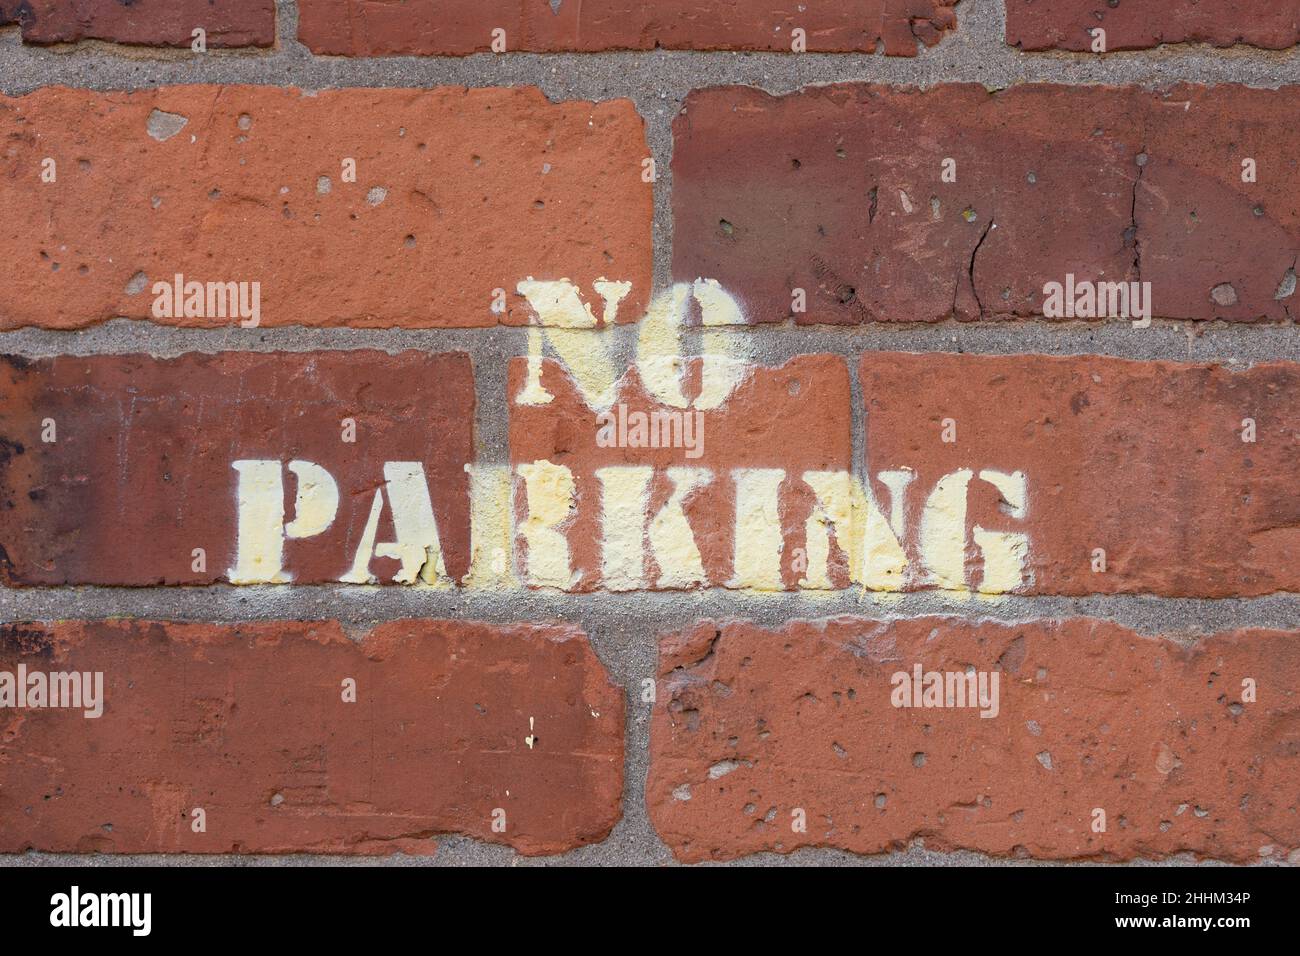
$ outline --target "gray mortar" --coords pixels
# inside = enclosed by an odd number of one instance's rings
[[[670,285],[672,120],[692,88],[739,83],[782,94],[812,84],[857,81],[926,87],[945,82],[977,82],[996,89],[1024,82],[1132,84],[1155,87],[1181,82],[1276,87],[1300,82],[1300,48],[1279,52],[1180,45],[1144,52],[1106,54],[1024,54],[1004,44],[1002,0],[960,0],[957,30],[913,59],[853,54],[784,54],[675,52],[354,59],[311,56],[296,40],[297,10],[293,0],[278,0],[278,41],[275,50],[215,52],[158,51],[91,42],[56,48],[23,47],[16,29],[0,30],[0,92],[18,95],[49,84],[114,91],[186,83],[255,84],[320,88],[536,85],[552,100],[629,97],[642,115],[658,174],[654,219],[655,289]],[[119,617],[221,622],[338,618],[355,638],[377,622],[409,617],[455,617],[497,622],[567,620],[584,628],[613,680],[627,688],[628,717],[623,818],[603,843],[553,857],[525,858],[505,848],[458,836],[439,837],[436,857],[244,856],[86,856],[31,853],[0,857],[0,865],[437,865],[664,865],[674,861],[649,822],[643,797],[648,763],[648,707],[640,702],[639,681],[655,672],[655,637],[703,618],[744,618],[775,628],[793,619],[853,614],[880,619],[937,614],[1011,622],[1087,615],[1190,645],[1206,634],[1239,627],[1300,628],[1300,594],[1282,594],[1252,599],[1196,600],[1141,596],[1023,597],[976,604],[925,591],[885,602],[851,589],[826,595],[794,593],[762,598],[735,592],[562,595],[551,592],[435,592],[395,587],[286,587],[0,589],[0,621]],[[850,359],[864,351],[1097,354],[1140,360],[1213,361],[1240,368],[1272,360],[1300,361],[1300,334],[1293,323],[1262,326],[1159,322],[1142,330],[1125,323],[904,323],[860,328],[763,326],[742,330],[755,362],[775,365],[804,352],[832,352]],[[355,349],[466,351],[476,368],[478,457],[487,463],[506,461],[506,360],[527,353],[523,329],[435,330],[261,329],[187,330],[117,319],[83,331],[18,330],[0,334],[0,352],[28,356],[146,353],[164,358],[189,351]],[[862,857],[825,848],[753,855],[729,865],[1057,865],[1048,862],[929,850],[917,839],[904,851]],[[854,467],[865,462],[863,403],[852,361]],[[631,355],[634,329],[613,329],[619,355]],[[1185,855],[1162,861],[1138,860],[1130,864],[1219,865]],[[1283,862],[1284,850],[1261,865]]]

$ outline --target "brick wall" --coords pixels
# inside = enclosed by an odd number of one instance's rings
[[[1300,3],[968,0],[845,0],[803,7],[771,2],[224,0],[0,3],[0,395],[0,852],[42,862],[93,855],[374,856],[397,862],[784,862],[1125,861],[1300,863],[1300,337],[1294,321],[1300,236]]]

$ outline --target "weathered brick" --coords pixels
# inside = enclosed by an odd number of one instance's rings
[[[929,849],[968,849],[995,855],[1061,859],[1159,857],[1184,852],[1242,863],[1300,847],[1300,817],[1295,782],[1300,772],[1300,631],[1241,630],[1204,639],[1191,648],[1091,618],[1006,624],[935,617],[885,622],[846,617],[823,622],[794,622],[775,632],[745,622],[707,623],[661,641],[658,702],[653,709],[647,803],[656,830],[680,860],[696,861],[818,846],[869,854],[901,848],[919,837]],[[918,663],[924,673],[976,674],[991,696],[993,673],[999,674],[996,717],[992,707],[894,707],[895,682],[909,684]],[[1105,832],[1093,831],[1096,809],[1105,813]],[[792,829],[799,809],[806,817],[806,833]],[[1256,683],[1254,703],[1244,681]]]
[[[846,361],[831,355],[799,356],[776,368],[722,364],[704,373],[701,359],[690,359],[667,390],[654,362],[629,368],[605,402],[585,392],[556,360],[542,360],[533,382],[528,358],[513,359],[509,370],[510,458],[515,474],[516,551],[524,582],[579,591],[732,587],[774,590],[796,588],[803,572],[791,560],[795,548],[806,548],[806,526],[817,499],[802,477],[806,472],[849,471],[852,461],[851,402]],[[631,442],[602,447],[599,415],[608,410],[632,436],[638,415],[679,416],[681,442],[675,447],[631,447]],[[830,575],[843,587],[849,582],[844,561],[831,562]],[[687,419],[698,455],[687,449]],[[676,405],[670,400],[677,383],[683,386]]]
[[[1300,42],[1300,3],[1295,0],[1162,0],[1158,4],[1119,0],[1111,4],[1103,0],[1007,0],[1006,42],[1027,50],[1057,49],[1089,52],[1094,49],[1093,29],[1105,30],[1105,51],[1147,49],[1166,43],[1208,43],[1222,48],[1240,43],[1270,49],[1282,49]]]
[[[522,279],[571,280],[586,290],[599,278],[632,283],[623,312],[632,321],[640,315],[650,278],[652,186],[642,181],[642,158],[648,155],[642,123],[630,101],[549,103],[537,88],[301,91],[268,87],[184,86],[116,94],[52,87],[0,101],[0,209],[0,254],[11,267],[0,291],[0,329],[30,325],[74,329],[119,316],[192,326],[221,327],[241,320],[211,313],[172,319],[158,313],[155,282],[259,282],[261,325],[447,327],[526,323],[532,314],[516,287]],[[343,181],[348,159],[355,162],[355,182]],[[54,161],[55,182],[45,182],[46,159]]]
[[[468,464],[473,458],[474,392],[470,360],[466,354],[350,352],[189,354],[167,361],[140,355],[5,361],[0,370],[0,574],[8,585],[104,584],[127,585],[337,581],[356,573],[355,560],[369,539],[379,551],[390,541],[415,549],[359,562],[380,583],[402,578],[443,584],[466,573],[469,560]],[[437,545],[420,521],[425,504],[431,509]],[[347,419],[355,423],[355,442],[346,441]],[[194,549],[203,549],[203,569],[196,570]],[[292,462],[315,462],[328,476],[304,466]],[[395,527],[395,506],[401,510],[405,527]],[[240,515],[249,516],[247,532],[240,531]],[[235,469],[235,462],[269,462]],[[331,477],[338,504],[331,509]]]
[[[299,0],[299,39],[315,53],[360,56],[403,54],[464,55],[492,50],[493,30],[504,30],[506,51],[573,52],[631,49],[752,50],[791,52],[795,28],[803,28],[808,52],[874,52],[882,42],[886,55],[915,56],[920,43],[930,47],[957,24],[953,8],[959,0],[842,0],[798,6],[766,0],[579,0],[481,0],[452,9],[437,0],[407,0],[401,4],[367,0]]]
[[[674,275],[683,281],[708,277],[744,300],[749,320],[842,324],[1042,316],[1049,282],[1147,282],[1155,318],[1287,321],[1295,309],[1294,265],[1300,248],[1300,137],[1293,117],[1294,89],[1176,86],[1158,92],[1129,87],[1026,85],[992,93],[979,85],[945,85],[927,91],[856,84],[813,88],[778,98],[753,88],[725,87],[692,93],[674,126]],[[794,289],[806,290],[807,312],[794,312]],[[1254,160],[1256,182],[1243,182],[1245,160]],[[954,160],[956,182],[944,182],[945,160]]]
[[[91,0],[0,0],[0,25],[19,24],[24,42],[42,44],[73,42],[90,39],[149,46],[190,47],[196,27],[204,29],[206,46],[214,48],[251,46],[270,47],[275,41],[275,0]]]
[[[916,475],[905,497],[910,554],[918,560],[905,576],[909,586],[977,587],[986,568],[978,541],[981,528],[1027,534],[1020,592],[1037,594],[1148,593],[1174,597],[1234,597],[1300,590],[1300,498],[1294,492],[1300,469],[1300,365],[1279,362],[1236,371],[1223,366],[1131,361],[1095,356],[1069,357],[867,353],[860,363],[868,464],[873,477],[885,469],[909,469]],[[1095,549],[1104,549],[1105,571],[1094,571]],[[890,502],[890,492],[876,481],[878,500]],[[956,494],[951,498],[936,490],[941,481]],[[951,420],[951,442],[944,441],[946,420]]]
[[[336,621],[222,625],[116,621],[0,625],[0,673],[102,673],[102,715],[87,719],[84,709],[0,708],[0,851],[220,853],[432,853],[439,833],[458,833],[509,845],[526,854],[556,853],[605,838],[621,814],[624,702],[580,631],[570,626],[492,625],[460,621],[408,620],[379,625],[355,643]],[[203,809],[204,832],[195,832],[195,809]],[[345,700],[351,679],[356,702]]]

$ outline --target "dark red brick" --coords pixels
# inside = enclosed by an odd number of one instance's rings
[[[605,838],[620,815],[623,766],[623,692],[610,682],[582,632],[570,626],[492,625],[460,621],[406,620],[379,625],[356,642],[334,621],[222,625],[116,621],[0,625],[0,672],[101,672],[103,683],[103,715],[86,719],[83,709],[0,709],[0,851],[144,853],[433,853],[440,833],[461,833],[531,854],[557,853]],[[206,831],[193,832],[195,808],[204,810]],[[355,702],[344,702],[344,681],[355,681]],[[492,828],[496,809],[504,812],[504,832]]]
[[[1300,252],[1300,134],[1293,118],[1296,90],[1177,86],[1158,92],[1129,87],[1024,85],[993,93],[978,85],[945,85],[928,90],[840,84],[777,97],[752,88],[724,87],[692,93],[674,126],[674,275],[679,279],[712,278],[744,301],[750,322],[850,323],[1041,317],[1047,282],[1065,283],[1069,274],[1091,282],[1149,281],[1155,318],[1182,320],[1287,321],[1295,310],[1294,265]],[[806,289],[807,312],[792,313],[792,289]],[[1244,159],[1255,160],[1257,182],[1242,182]],[[942,181],[945,158],[956,160],[956,183]]]
[[[1132,0],[1007,0],[1007,42],[1026,50],[1059,50],[1093,51],[1093,29],[1105,30],[1105,51],[1147,49],[1166,43],[1207,43],[1222,48],[1241,43],[1269,49],[1282,49],[1300,42],[1300,3],[1295,0],[1162,0],[1158,4]]]
[[[745,622],[708,623],[662,640],[646,798],[656,831],[682,861],[729,859],[763,851],[825,846],[868,854],[903,848],[918,838],[931,850],[969,849],[998,856],[1119,860],[1184,853],[1237,862],[1284,857],[1300,844],[1300,817],[1295,782],[1300,771],[1300,632],[1241,630],[1204,639],[1191,648],[1098,620],[1039,621],[1012,625],[937,617],[883,622],[846,617],[823,622],[794,622],[775,632]],[[895,673],[912,674],[916,663],[926,672],[981,673],[999,675],[997,716],[982,717],[980,708],[896,708],[891,701]],[[806,833],[792,830],[796,808],[806,816]],[[1093,832],[1096,809],[1105,811],[1105,832]],[[1255,681],[1257,701],[1246,699],[1245,678]]]
[[[275,41],[275,0],[83,0],[0,0],[0,25],[19,24],[24,42],[41,44],[64,43],[89,39],[147,46],[191,47],[194,29],[203,28],[208,48],[256,46],[269,48]]]
[[[571,0],[484,0],[452,7],[437,0],[406,0],[400,4],[367,0],[299,0],[299,39],[315,53],[357,56],[404,54],[466,55],[491,50],[494,29],[505,30],[506,51],[551,52],[666,49],[791,51],[793,29],[804,28],[807,52],[874,52],[881,43],[887,55],[914,56],[921,44],[931,46],[956,25],[955,0],[846,0],[794,5],[766,0]]]
[[[467,354],[350,352],[189,354],[167,361],[139,355],[7,361],[0,369],[0,572],[9,585],[103,584],[108,585],[203,584],[230,579],[237,560],[240,474],[232,465],[239,460],[281,461],[285,527],[295,519],[299,481],[287,466],[295,459],[316,463],[335,478],[339,502],[332,523],[318,534],[283,540],[283,571],[295,583],[338,581],[351,570],[378,490],[385,495],[375,542],[396,541],[385,462],[418,462],[425,474],[446,576],[457,579],[469,569],[468,479],[463,467],[473,458],[474,391],[471,364]],[[389,557],[375,557],[369,569],[379,582],[392,581],[402,563]],[[355,420],[355,443],[344,442],[344,419]],[[193,571],[195,548],[204,549],[206,570]],[[42,441],[49,419],[56,442]]]

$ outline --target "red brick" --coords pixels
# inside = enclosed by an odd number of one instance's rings
[[[1295,0],[1163,0],[1158,4],[1121,0],[1114,4],[1101,0],[1007,0],[1007,42],[1026,50],[1093,50],[1093,29],[1105,29],[1105,51],[1147,49],[1166,43],[1208,43],[1221,48],[1240,43],[1270,49],[1281,49],[1295,45],[1300,38],[1300,3]]]
[[[385,462],[418,462],[424,471],[447,576],[460,578],[469,563],[468,479],[463,467],[473,458],[474,390],[467,354],[348,352],[189,354],[169,361],[142,356],[64,357],[31,361],[9,358],[0,371],[0,574],[9,585],[103,584],[108,585],[203,584],[229,579],[237,558],[240,474],[232,465],[239,460],[281,461],[285,528],[297,517],[298,479],[287,467],[294,459],[315,462],[336,480],[339,502],[332,524],[318,534],[282,540],[284,573],[295,583],[337,581],[351,569],[379,488],[385,497],[376,543],[395,541],[391,488],[385,484]],[[381,582],[391,581],[402,565],[390,557],[376,557],[369,570]],[[355,420],[355,443],[344,443],[344,418]],[[206,570],[193,571],[196,547],[206,551]],[[55,442],[43,442],[47,419],[53,421]]]
[[[540,385],[553,397],[541,405],[521,402],[530,360],[516,357],[510,364],[510,460],[515,469],[516,554],[525,580],[537,585],[539,576],[530,557],[528,483],[517,469],[541,461],[569,470],[574,485],[568,519],[557,528],[567,544],[571,591],[747,586],[755,577],[736,566],[737,528],[737,469],[784,470],[771,527],[780,540],[777,548],[750,537],[743,542],[752,559],[778,569],[771,588],[795,588],[801,576],[790,560],[794,548],[805,548],[805,525],[816,501],[812,490],[800,478],[806,471],[849,470],[852,461],[851,404],[847,366],[837,355],[798,356],[779,368],[749,366],[728,399],[707,410],[698,407],[702,376],[700,359],[691,359],[682,380],[691,406],[682,410],[660,402],[644,384],[640,367],[632,366],[619,381],[611,409],[625,406],[627,415],[683,412],[701,417],[704,449],[699,457],[689,458],[684,448],[599,447],[597,414],[560,363],[548,359],[541,362]],[[616,519],[607,515],[605,488],[599,469],[631,466],[652,470],[636,510],[643,544],[641,558],[612,576],[606,551]],[[649,530],[660,513],[681,514],[690,532],[674,540],[690,547],[659,554]],[[672,503],[675,493],[691,486],[668,475],[675,468],[702,469],[706,474],[678,507]],[[703,579],[686,582],[684,558],[693,547]],[[846,569],[837,565],[833,571],[846,586]],[[659,561],[672,562],[666,573]]]
[[[1091,618],[1006,624],[933,618],[880,622],[848,617],[820,622],[794,622],[775,632],[744,622],[703,623],[660,644],[659,687],[652,723],[647,803],[654,826],[679,860],[729,859],[761,851],[827,846],[864,854],[899,849],[919,837],[927,848],[1053,859],[1162,857],[1183,852],[1242,863],[1300,847],[1300,817],[1295,782],[1300,771],[1300,632],[1241,630],[1204,639],[1191,648]],[[894,707],[893,674],[911,674],[916,663],[926,672],[998,672],[998,716],[983,718],[979,709]],[[791,830],[796,807],[806,813],[806,833]],[[1257,682],[1257,702],[1245,702],[1244,678]],[[1092,831],[1097,807],[1106,814],[1106,832]]]
[[[1214,598],[1300,590],[1294,554],[1300,553],[1300,505],[1290,489],[1300,468],[1300,366],[1282,362],[1236,371],[1220,366],[1079,357],[866,353],[859,362],[865,410],[867,498],[847,499],[863,476],[853,471],[848,382],[842,358],[825,355],[798,356],[779,369],[745,366],[736,391],[699,416],[704,452],[694,459],[682,448],[600,447],[601,404],[556,361],[542,360],[534,382],[528,358],[511,363],[510,462],[514,466],[515,563],[526,584],[582,591],[697,588],[943,590],[956,593],[1060,595],[1131,594]],[[624,414],[682,414],[650,392],[636,365],[620,380],[608,407]],[[771,512],[762,520],[746,521],[737,502],[739,469],[774,469]],[[558,483],[550,513],[542,499],[534,522],[530,494],[550,477]],[[678,533],[655,540],[654,527],[665,515],[678,521]],[[689,397],[699,393],[699,359],[683,375]],[[701,470],[697,489],[669,473],[675,467]],[[631,484],[618,493],[607,469],[617,467]],[[839,474],[844,486],[827,485],[818,472]],[[529,553],[536,539],[545,552],[539,563]],[[551,474],[529,474],[541,462]]]
[[[1287,321],[1295,309],[1293,267],[1300,249],[1300,138],[1293,116],[1296,91],[1182,85],[1156,92],[1130,87],[1027,85],[990,93],[981,85],[949,85],[919,90],[855,84],[813,88],[778,98],[753,88],[725,87],[693,93],[674,125],[674,275],[680,280],[709,277],[744,300],[749,321],[783,321],[792,315],[792,289],[804,288],[809,303],[797,322],[843,324],[1042,316],[1047,282],[1065,283],[1068,274],[1092,282],[1150,281],[1155,318]],[[1256,160],[1257,182],[1242,182],[1244,158]],[[956,182],[942,182],[945,158],[956,160]]]
[[[90,39],[148,46],[190,47],[196,27],[204,29],[208,48],[253,46],[270,47],[275,41],[275,0],[83,0],[0,0],[0,25],[19,24],[24,42],[41,44],[64,43]]]
[[[438,833],[461,833],[535,855],[559,852],[604,839],[621,814],[624,702],[579,630],[570,626],[492,625],[458,621],[409,620],[379,625],[355,643],[336,621],[221,625],[118,621],[0,625],[0,671],[103,673],[103,713],[88,720],[81,709],[7,709],[0,711],[0,848],[3,852],[220,853],[433,853]],[[193,832],[194,808],[204,809],[206,831]],[[344,680],[355,680],[356,702],[344,702]],[[505,832],[491,828],[496,809],[505,811]]]
[[[436,0],[407,0],[401,4],[371,0],[299,0],[299,39],[315,53],[360,56],[403,54],[464,55],[491,50],[494,29],[504,29],[507,51],[572,52],[632,49],[747,50],[791,52],[793,29],[804,28],[808,52],[874,52],[881,43],[887,55],[914,56],[920,44],[931,46],[956,25],[955,0],[845,0],[799,5],[762,0],[576,0],[483,0],[451,10]]]
[[[1283,362],[1234,372],[1222,366],[1130,361],[1094,356],[1068,357],[867,353],[860,364],[869,471],[908,468],[916,473],[906,504],[913,548],[924,502],[941,478],[964,470],[970,480],[963,526],[1027,533],[1028,560],[1021,592],[1036,594],[1150,593],[1171,597],[1234,597],[1300,590],[1300,499],[1294,492],[1300,469],[1300,366]],[[980,475],[986,469],[1025,476],[1024,518],[1012,516],[1014,505]],[[969,584],[980,579],[978,549],[969,535],[963,543]],[[1093,572],[1093,550],[1105,549],[1106,571]],[[1243,420],[1255,420],[1255,442],[1243,442]],[[944,419],[953,419],[956,442],[943,442]],[[875,492],[884,503],[890,494],[877,482]]]
[[[571,279],[586,291],[598,277],[633,283],[623,314],[638,318],[651,274],[652,185],[642,182],[642,159],[648,155],[642,123],[630,101],[550,103],[536,88],[348,89],[306,94],[294,89],[236,86],[183,86],[119,94],[46,87],[22,97],[0,97],[0,209],[0,254],[12,268],[0,292],[0,327],[78,328],[118,316],[196,326],[230,326],[237,320],[212,316],[171,319],[154,316],[154,283],[183,275],[188,282],[260,282],[261,325],[423,327],[523,324],[532,316],[516,287],[524,279]],[[342,181],[344,159],[356,161],[356,183]],[[56,182],[41,181],[46,157],[56,161]],[[493,312],[495,289],[508,293],[505,313]]]

